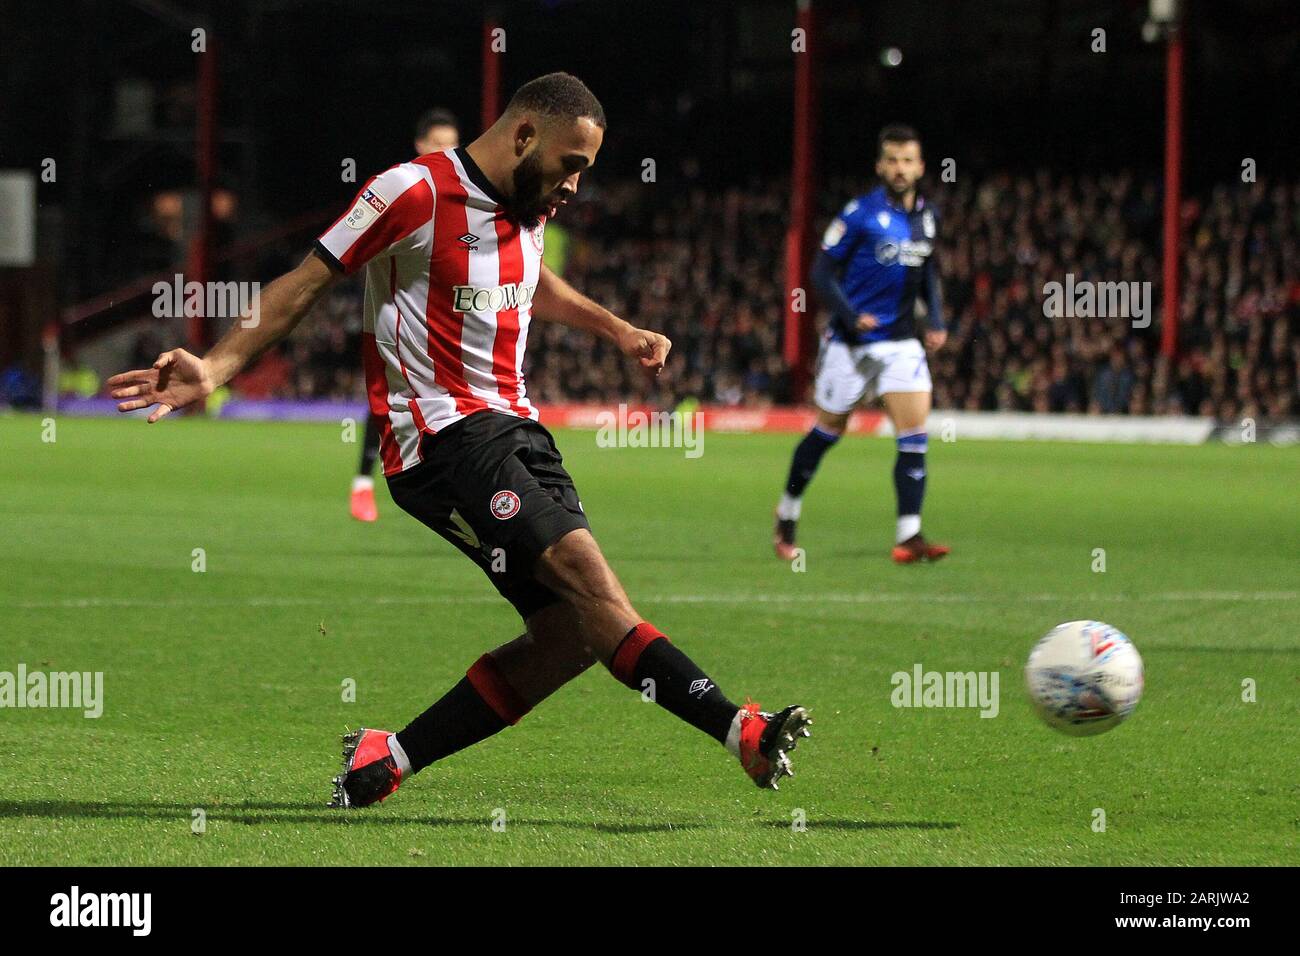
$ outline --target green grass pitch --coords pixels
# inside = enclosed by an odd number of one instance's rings
[[[103,671],[105,704],[100,719],[61,709],[0,709],[0,864],[1192,864],[1297,864],[1300,832],[1300,599],[1297,595],[1299,450],[1264,446],[1146,447],[958,441],[931,445],[926,531],[954,546],[953,557],[937,566],[893,567],[886,555],[892,532],[891,441],[847,438],[828,458],[807,496],[801,531],[808,567],[798,574],[771,556],[769,523],[795,437],[706,435],[703,457],[690,461],[677,449],[598,449],[593,431],[557,434],[597,537],[640,611],[693,656],[733,699],[808,705],[816,722],[781,793],[758,792],[724,750],[594,668],[498,737],[427,769],[381,807],[347,813],[325,809],[343,730],[361,725],[397,729],[457,680],[481,652],[518,634],[520,623],[476,568],[380,495],[381,521],[366,527],[346,516],[346,493],[357,451],[334,426],[60,419],[51,443],[38,416],[0,416],[0,669]],[[1109,621],[1132,637],[1146,661],[1147,693],[1130,721],[1100,737],[1073,740],[1050,730],[1032,715],[1019,671],[1032,642],[1054,624],[1079,617]],[[1000,712],[987,720],[971,709],[894,709],[890,676],[920,663],[926,670],[999,672]],[[343,701],[344,679],[356,681],[356,702]],[[1094,549],[1105,549],[1105,573],[1094,572]],[[206,814],[206,832],[193,833],[194,810]],[[1245,680],[1255,682],[1256,702],[1242,701]],[[206,571],[192,571],[197,547],[206,555]]]

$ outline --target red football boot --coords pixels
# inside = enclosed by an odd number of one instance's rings
[[[350,494],[350,513],[354,519],[365,522],[373,522],[377,520],[378,515],[373,486],[358,486],[353,488]]]
[[[749,702],[742,708],[739,753],[741,765],[758,787],[779,790],[778,781],[783,776],[794,776],[788,753],[794,749],[799,737],[810,737],[811,733],[807,728],[812,722],[804,708],[794,704],[775,714],[761,712],[757,703]]]
[[[892,558],[895,563],[906,564],[918,562],[923,560],[936,561],[941,559],[950,553],[951,549],[945,545],[930,543],[918,533],[905,541],[895,545],[892,551]]]
[[[792,561],[797,557],[798,549],[795,545],[796,520],[782,519],[778,516],[775,520],[773,539],[774,551],[779,558],[786,561]]]
[[[402,780],[402,773],[391,753],[388,742],[390,731],[362,728],[343,736],[343,773],[333,779],[333,795],[329,806],[341,808],[364,807],[383,800],[397,790]]]

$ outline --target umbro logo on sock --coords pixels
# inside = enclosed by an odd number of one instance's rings
[[[693,681],[689,687],[688,693],[699,698],[714,686],[708,679],[702,678]]]
[[[926,474],[925,470],[921,468],[911,469],[907,471],[907,476],[915,480],[920,480],[924,478]]]

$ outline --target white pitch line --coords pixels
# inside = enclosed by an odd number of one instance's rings
[[[746,595],[671,595],[652,599],[666,603],[829,603],[862,604],[908,602],[950,603],[1031,602],[1090,601],[1146,601],[1169,602],[1194,601],[1293,601],[1300,597],[1300,591],[1263,592],[1207,591],[1203,592],[1160,592],[1146,595],[1062,594],[1043,593],[1018,595],[978,594],[936,594],[896,593],[781,595],[768,594]]]
[[[649,604],[711,604],[730,605],[773,604],[881,604],[911,602],[954,604],[974,603],[1139,602],[1288,602],[1300,599],[1300,591],[1188,591],[1145,594],[1055,594],[1049,593],[1010,595],[972,594],[861,593],[781,594],[669,594],[638,598]],[[445,594],[407,597],[261,597],[218,599],[198,599],[72,598],[42,601],[4,602],[0,607],[27,610],[113,608],[283,607],[379,606],[423,606],[453,604],[497,604],[504,600],[495,594],[464,595]]]

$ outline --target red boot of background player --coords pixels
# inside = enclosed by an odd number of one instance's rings
[[[892,551],[892,557],[895,563],[905,564],[918,562],[923,560],[936,561],[949,554],[951,549],[947,546],[928,542],[918,533],[905,541],[895,545]]]
[[[354,519],[365,522],[375,522],[378,516],[374,493],[373,482],[369,482],[363,479],[358,479],[353,485],[350,496],[350,513]]]
[[[798,550],[795,544],[796,522],[793,520],[781,519],[778,514],[775,519],[773,538],[774,551],[779,558],[786,561],[793,561],[797,556]]]

